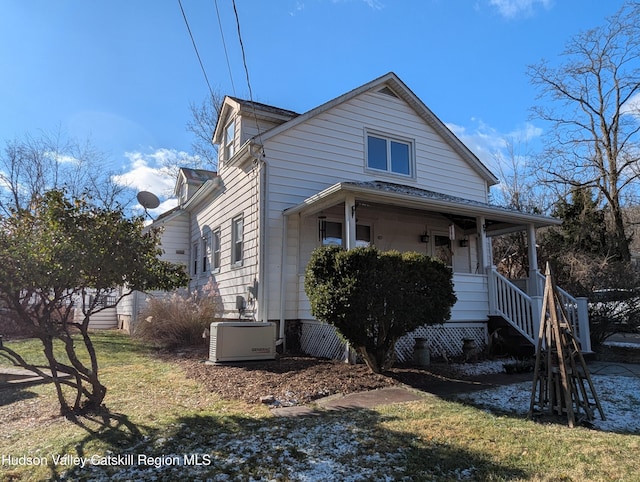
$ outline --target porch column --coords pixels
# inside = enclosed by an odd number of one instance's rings
[[[345,248],[348,250],[356,247],[356,208],[355,195],[347,193],[345,199],[344,205],[345,209]]]
[[[534,224],[529,224],[527,228],[528,248],[529,272],[529,276],[527,289],[529,296],[542,296],[542,291],[539,279],[539,275],[536,242],[536,232]]]
[[[478,256],[479,263],[481,264],[480,269],[482,274],[488,274],[488,270],[490,270],[492,265],[492,251],[489,243],[489,239],[486,235],[485,224],[486,226],[486,218],[481,216],[476,219],[476,222],[478,226],[478,247],[479,251]]]

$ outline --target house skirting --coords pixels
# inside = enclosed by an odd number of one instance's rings
[[[488,338],[487,326],[486,322],[449,322],[442,325],[428,326],[422,326],[401,338],[396,345],[396,356],[399,363],[412,362],[415,342],[415,338],[426,338],[432,358],[453,358],[463,356],[463,339],[473,339],[480,350],[484,350],[487,346]],[[336,359],[346,359],[347,345],[339,336],[333,326],[314,320],[300,320],[299,325],[299,343],[300,351],[311,356]],[[287,338],[287,346],[294,341]]]

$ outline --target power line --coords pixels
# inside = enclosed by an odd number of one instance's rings
[[[231,69],[227,48],[224,36],[223,31],[217,0],[214,1],[215,5],[216,11],[223,47],[225,54],[227,65],[231,83],[234,96],[236,96],[236,92]]]
[[[257,128],[258,136],[260,139],[260,144],[262,144],[261,134],[261,130],[258,123],[257,116],[253,99],[252,90],[251,86],[249,73],[247,64],[246,59],[245,51],[241,33],[239,17],[237,9],[235,0],[232,0],[232,3],[235,16],[238,36],[241,49],[243,64],[245,72],[247,85],[249,92],[249,96],[251,103]]]
[[[212,89],[202,61],[189,25],[185,12],[182,5],[181,0],[178,0],[179,5],[181,10],[184,21],[186,26],[194,48],[197,57],[203,73],[206,82],[210,92],[211,97],[213,98],[214,94]]]

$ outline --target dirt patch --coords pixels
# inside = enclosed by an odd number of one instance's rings
[[[163,354],[161,358],[177,363],[183,367],[188,377],[196,380],[226,400],[241,400],[251,403],[260,402],[261,397],[272,396],[278,404],[287,405],[306,404],[320,398],[336,394],[348,394],[404,384],[419,390],[445,396],[464,391],[483,389],[503,382],[504,375],[493,376],[459,376],[445,364],[434,364],[428,368],[404,367],[395,367],[383,374],[374,374],[363,364],[352,365],[339,361],[300,356],[282,356],[275,360],[243,362],[212,365],[205,363],[207,356],[205,350],[170,354]],[[519,381],[509,376],[509,383]]]

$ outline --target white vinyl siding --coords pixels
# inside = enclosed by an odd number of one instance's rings
[[[224,190],[220,190],[217,195],[193,207],[191,211],[191,238],[197,237],[203,226],[211,226],[215,232],[219,233],[220,244],[219,255],[220,264],[218,269],[212,268],[209,275],[192,279],[190,290],[202,287],[211,279],[216,285],[225,310],[221,317],[238,319],[238,312],[236,306],[236,297],[241,296],[247,299],[247,287],[252,285],[259,276],[258,265],[259,221],[259,187],[257,183],[260,170],[249,168],[246,164],[234,165],[222,164],[218,172],[225,186]],[[243,262],[236,266],[232,266],[232,219],[239,214],[243,214]],[[258,303],[248,304],[245,316],[251,316],[258,307]],[[216,254],[212,253],[212,264]],[[212,240],[212,252],[215,247]]]
[[[298,276],[304,271],[310,252],[318,243],[318,220],[295,216],[288,221],[287,240],[283,240],[282,211],[303,202],[307,198],[338,182],[384,180],[384,172],[366,169],[366,134],[385,134],[386,138],[412,141],[412,176],[400,176],[391,181],[482,202],[487,202],[487,182],[403,100],[379,93],[369,92],[338,105],[270,139],[265,146],[268,166],[268,224],[266,234],[269,241],[268,247],[265,285],[268,290],[266,297],[273,300],[279,300],[281,285],[286,292],[284,314],[287,319],[301,318],[298,308],[303,303],[298,290]],[[424,220],[415,219],[415,233],[406,231],[406,227],[396,223],[397,214],[377,221],[373,242],[382,249],[410,249],[424,252],[425,246],[419,242],[419,235],[424,232]],[[270,303],[268,317],[274,319],[280,318],[279,303]],[[282,243],[286,243],[286,259],[281,261]],[[308,241],[299,230],[314,233]],[[336,212],[336,221],[343,218],[344,213]],[[441,226],[447,230],[448,221]],[[285,280],[280,279],[281,270]]]

